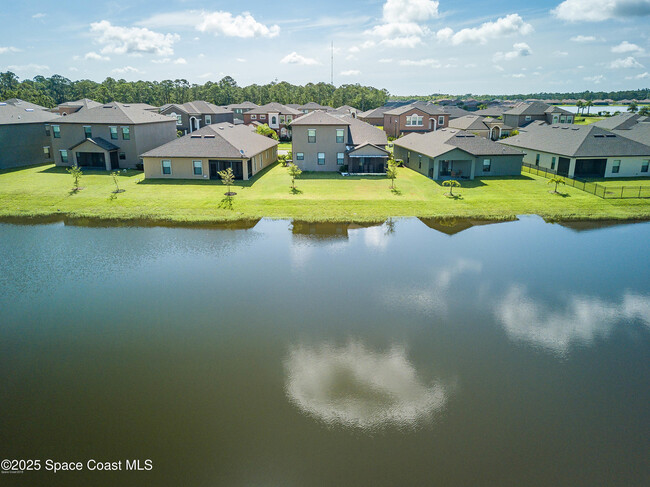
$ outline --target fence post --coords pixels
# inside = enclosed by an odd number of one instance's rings
[[[623,192],[625,187],[623,185],[621,188],[621,197],[619,198],[623,199]]]
[[[640,199],[641,195],[641,192],[642,186],[639,187],[639,192],[638,196]]]

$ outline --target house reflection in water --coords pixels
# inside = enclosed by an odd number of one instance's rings
[[[301,238],[319,240],[348,239],[349,235],[348,231],[350,230],[381,226],[384,222],[374,223],[360,223],[362,224],[343,222],[309,222],[293,221],[291,227],[294,238]]]
[[[428,227],[437,231],[451,236],[473,227],[477,226],[500,223],[504,223],[499,221],[480,220],[476,220],[464,218],[417,218]]]

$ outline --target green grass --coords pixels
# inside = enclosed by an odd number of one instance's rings
[[[290,142],[280,142],[278,146],[278,150],[288,150],[290,153],[292,150],[292,143]]]
[[[158,222],[215,222],[266,217],[298,219],[308,221],[381,221],[389,217],[467,217],[497,220],[511,219],[520,214],[537,214],[549,219],[650,219],[650,199],[606,200],[570,187],[560,187],[565,196],[552,195],[546,179],[530,175],[505,178],[486,178],[462,182],[458,200],[443,196],[447,189],[410,169],[400,167],[394,193],[389,188],[390,183],[385,177],[343,177],[336,173],[305,173],[297,182],[298,193],[290,192],[290,179],[285,168],[275,164],[247,182],[238,182],[232,189],[238,193],[230,202],[224,199],[225,187],[218,181],[168,180],[144,180],[141,172],[131,171],[119,178],[120,186],[125,192],[113,195],[113,182],[109,174],[102,172],[86,173],[81,180],[82,191],[71,193],[72,177],[62,168],[46,165],[0,172],[0,218],[23,217],[55,217],[88,218]]]
[[[630,187],[637,187],[641,186],[646,187],[650,187],[650,176],[645,178],[636,178],[631,180],[630,178],[589,178],[588,181],[596,183],[603,186],[612,187],[619,187],[623,186]]]
[[[607,117],[576,117],[575,120],[575,124],[578,125],[588,125],[597,122],[606,118]]]

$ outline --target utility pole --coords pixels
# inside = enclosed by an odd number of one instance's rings
[[[333,80],[333,71],[334,73],[333,64],[334,55],[333,46],[333,40],[331,43],[331,84],[334,85]]]

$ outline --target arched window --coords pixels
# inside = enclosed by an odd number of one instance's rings
[[[277,120],[276,116],[273,116],[271,122],[271,123],[275,125],[276,123],[277,125]]]

